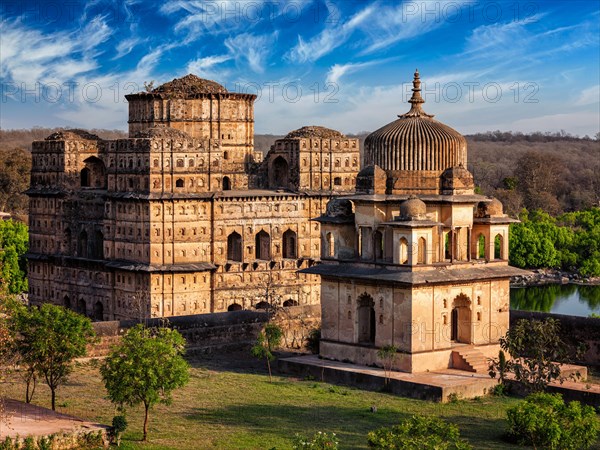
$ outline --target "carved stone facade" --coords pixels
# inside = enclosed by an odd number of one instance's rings
[[[308,219],[322,214],[331,197],[352,191],[359,153],[358,141],[318,126],[297,130],[298,136],[276,142],[266,159],[253,148],[254,124],[253,95],[229,93],[219,84],[188,75],[145,93],[128,95],[130,137],[109,142],[80,130],[63,131],[33,143],[33,162],[30,190],[29,299],[34,304],[49,302],[64,305],[99,320],[184,315],[261,307],[267,291],[287,305],[320,303],[319,277],[296,272],[314,264],[321,254],[321,225]],[[295,177],[305,181],[281,184],[281,178],[291,180]],[[318,164],[302,165],[312,157],[319,157]]]
[[[331,199],[324,214],[316,219],[321,224],[322,264],[301,270],[304,274],[321,276],[322,332],[321,357],[369,365],[383,365],[376,352],[384,346],[393,345],[398,349],[393,367],[401,371],[418,372],[452,367],[474,371],[487,372],[487,357],[497,356],[499,339],[509,326],[509,277],[525,272],[508,266],[508,232],[511,219],[504,215],[499,201],[474,194],[473,176],[465,169],[467,155],[466,142],[460,134],[423,112],[418,71],[415,76],[411,110],[395,121],[370,135],[365,142],[365,166],[358,175],[355,195]]]

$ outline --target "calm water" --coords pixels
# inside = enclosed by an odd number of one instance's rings
[[[512,288],[510,292],[510,297],[511,309],[516,310],[538,311],[586,317],[593,313],[600,314],[600,286],[582,286],[569,284],[567,285],[549,285],[536,287],[516,288]]]

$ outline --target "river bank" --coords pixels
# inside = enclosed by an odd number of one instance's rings
[[[511,277],[510,283],[511,287],[520,287],[541,286],[551,284],[574,284],[588,286],[600,285],[600,277],[584,277],[579,274],[575,273],[552,269],[535,269],[531,271],[531,275]]]

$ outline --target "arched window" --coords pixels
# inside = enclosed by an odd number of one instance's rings
[[[81,170],[80,176],[81,180],[81,187],[90,187],[90,171],[91,170],[86,167]]]
[[[72,240],[71,232],[70,228],[66,228],[64,232],[63,253],[65,253],[69,254],[71,251],[71,238]]]
[[[176,162],[176,167],[181,168],[185,167],[184,166],[184,160],[182,159],[177,159]]]
[[[97,301],[94,306],[94,310],[93,319],[97,321],[101,321],[104,320],[103,305],[100,301]]]
[[[82,298],[80,298],[78,302],[78,305],[77,312],[82,315],[87,316],[87,308],[85,300]]]
[[[63,304],[64,308],[69,309],[71,309],[71,303],[70,299],[68,295],[65,295],[63,299]]]
[[[184,186],[184,180],[180,178],[176,180],[176,187],[179,188],[183,188]]]
[[[298,302],[292,299],[287,299],[289,300],[284,301],[283,306],[286,307],[297,306],[298,304]]]
[[[231,261],[235,261],[240,262],[242,261],[242,239],[241,235],[236,232],[232,232],[228,237],[227,242],[227,259]]]
[[[279,156],[273,161],[272,168],[272,182],[275,187],[288,187],[288,176],[289,170],[287,161],[283,157]]]
[[[225,176],[222,181],[224,191],[229,190],[231,190],[231,182],[229,177]]]
[[[271,242],[269,234],[262,230],[256,235],[255,242],[255,253],[256,259],[263,260],[268,260],[271,258],[270,245]]]
[[[426,258],[427,246],[426,241],[424,237],[420,237],[418,243],[418,264],[426,264],[427,259]]]
[[[84,258],[88,257],[88,236],[86,231],[82,230],[79,235],[78,239],[77,252],[79,257],[84,257]]]
[[[229,158],[229,153],[228,151],[224,151],[223,154],[223,158],[224,160],[228,160]]]
[[[335,239],[333,233],[329,232],[326,236],[327,246],[327,256],[330,257],[334,257],[335,255]]]
[[[373,298],[369,295],[365,293],[358,298],[358,309],[357,313],[358,319],[358,342],[361,343],[372,344],[375,342],[376,330],[376,324]]]
[[[400,240],[399,245],[399,263],[402,264],[407,264],[408,262],[408,242],[406,238],[402,237]]]
[[[94,234],[93,251],[93,257],[99,259],[103,259],[104,255],[103,256],[104,239],[103,234],[101,231],[97,230]]]
[[[242,306],[236,303],[234,303],[228,306],[228,310],[229,312],[234,311],[238,311],[242,310]]]
[[[336,186],[340,186],[342,185],[342,181],[341,177],[335,177],[334,180],[334,185]]]
[[[494,239],[494,259],[505,259],[503,253],[504,253],[503,244],[503,237],[501,234],[497,234]]]
[[[158,159],[154,159],[153,162],[153,167],[158,168],[159,166],[159,161]]]
[[[478,259],[484,259],[485,257],[485,245],[486,247],[485,240],[485,236],[481,233],[478,238],[477,255]]]
[[[374,254],[375,260],[379,260],[383,259],[384,252],[384,248],[383,235],[380,231],[375,231],[373,235],[374,243]]]
[[[291,230],[287,230],[283,235],[283,258],[293,259],[297,258],[297,237],[295,232]]]

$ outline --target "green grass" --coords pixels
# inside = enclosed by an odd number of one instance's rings
[[[222,358],[215,360],[192,360],[191,378],[188,385],[175,393],[173,404],[169,406],[159,405],[150,412],[149,444],[140,443],[142,423],[142,407],[130,408],[127,414],[129,429],[124,433],[123,448],[164,449],[168,448],[187,449],[290,449],[295,433],[310,435],[318,431],[336,432],[342,448],[367,448],[366,432],[382,426],[390,426],[415,413],[438,415],[458,425],[462,435],[477,449],[502,449],[515,448],[501,439],[505,428],[505,411],[519,399],[489,397],[446,404],[407,399],[383,393],[371,392],[314,381],[304,381],[282,376],[274,376],[274,382],[270,384],[264,369],[255,362],[236,359]],[[109,425],[116,410],[105,397],[105,393],[96,364],[79,365],[68,384],[59,389],[57,396],[58,411]],[[23,385],[16,376],[2,387],[10,397],[23,398]],[[43,406],[49,406],[49,390],[40,383],[33,402]],[[371,412],[371,406],[377,406],[377,412]]]

